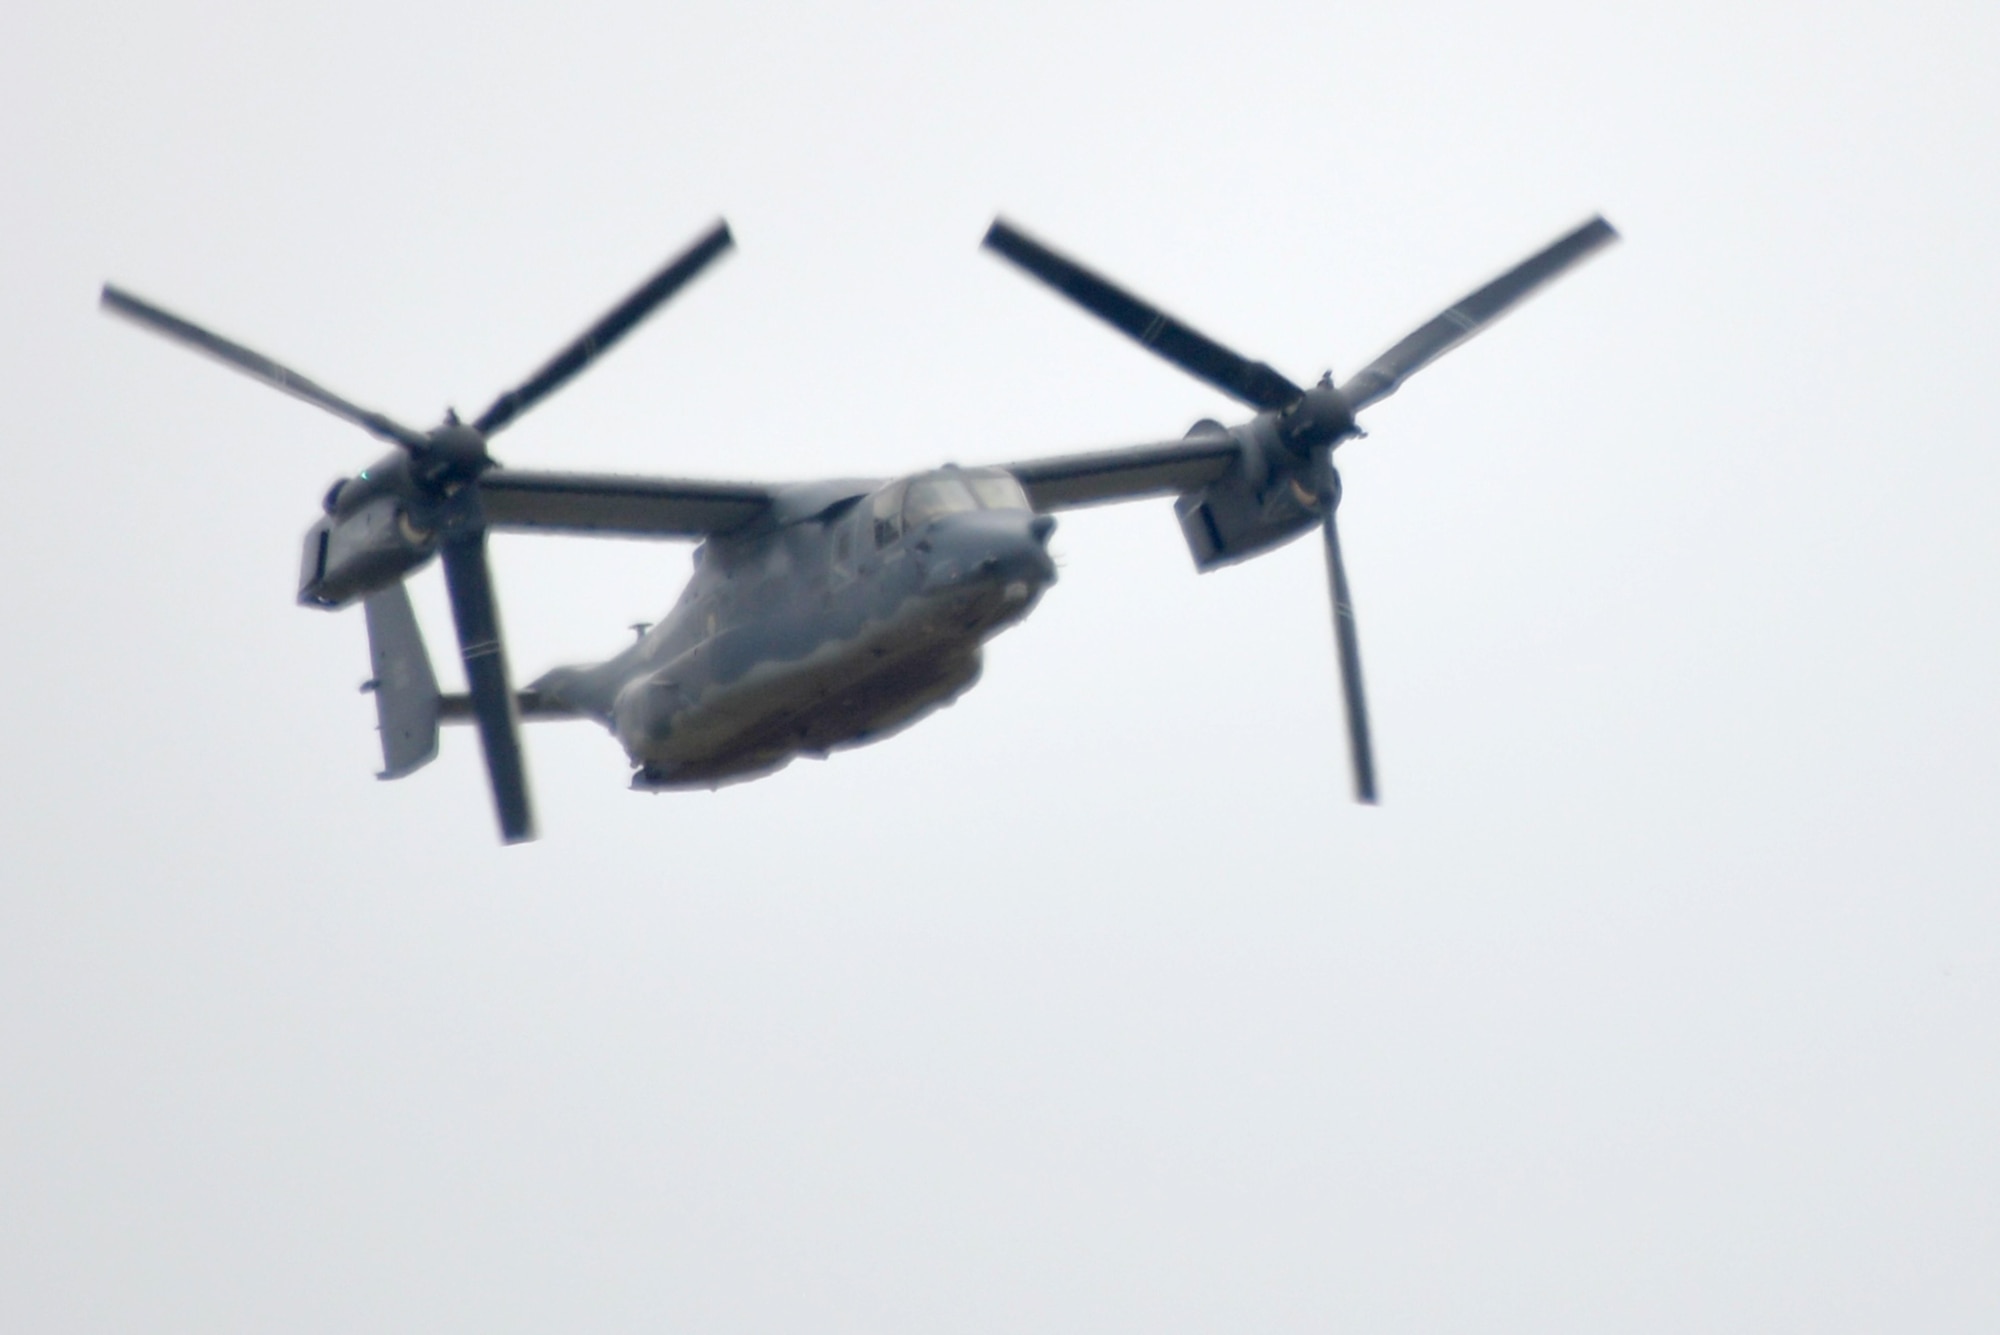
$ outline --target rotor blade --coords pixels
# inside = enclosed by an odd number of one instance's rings
[[[984,239],[983,244],[1180,368],[1254,408],[1281,409],[1301,397],[1304,391],[1266,364],[1250,361],[1014,228],[1003,219],[995,219]]]
[[[1618,239],[1618,232],[1599,215],[1467,296],[1404,338],[1340,387],[1340,392],[1355,412],[1392,394],[1408,376],[1467,339],[1540,287],[1604,246]]]
[[[487,557],[485,529],[476,527],[447,537],[441,545],[442,559],[470,694],[503,841],[510,844],[535,838],[520,741],[516,698],[510,687]]]
[[[500,396],[473,424],[481,434],[491,436],[575,377],[734,244],[726,222],[720,220],[704,235],[578,337],[520,386]]]
[[[1329,505],[1322,524],[1333,609],[1334,629],[1339,660],[1356,800],[1365,804],[1377,804],[1378,796],[1371,736],[1363,685],[1354,610],[1338,539],[1334,507]]]
[[[108,283],[102,288],[100,305],[155,332],[199,350],[286,393],[316,405],[384,439],[413,450],[422,449],[426,437],[375,412],[365,410],[274,361],[151,304]]]

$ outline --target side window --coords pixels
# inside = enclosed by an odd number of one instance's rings
[[[901,534],[900,513],[902,507],[903,487],[893,486],[880,491],[872,498],[871,509],[875,545],[879,548],[887,547],[895,542]]]

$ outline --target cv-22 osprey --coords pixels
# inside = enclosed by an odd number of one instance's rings
[[[354,478],[335,483],[306,538],[299,601],[323,609],[364,603],[387,779],[407,775],[435,757],[441,721],[477,725],[504,841],[530,840],[535,831],[519,738],[521,718],[573,717],[599,720],[627,750],[639,790],[710,787],[769,774],[795,758],[881,739],[955,698],[979,677],[982,643],[1026,615],[1056,577],[1048,546],[1055,509],[1170,495],[1197,569],[1204,572],[1269,550],[1317,527],[1324,539],[1356,797],[1374,803],[1377,787],[1354,619],[1335,523],[1341,489],[1332,451],[1359,432],[1356,414],[1618,234],[1600,217],[1583,224],[1417,328],[1341,385],[1328,374],[1308,389],[1229,349],[1004,222],[993,223],[984,245],[1194,376],[1256,411],[1233,427],[1202,420],[1179,441],[980,468],[949,467],[905,477],[764,485],[503,469],[488,451],[489,439],[578,374],[733,245],[720,222],[532,375],[468,424],[449,411],[440,426],[420,432],[358,406],[263,356],[107,284],[102,306],[354,423],[397,448]],[[597,665],[554,668],[518,693],[511,686],[486,549],[490,530],[699,540],[693,576],[672,609],[621,652]],[[435,556],[441,559],[469,691],[441,694],[403,581]]]

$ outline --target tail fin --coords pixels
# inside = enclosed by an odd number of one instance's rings
[[[437,756],[440,713],[440,691],[405,585],[399,581],[366,597],[364,607],[370,645],[372,679],[363,688],[374,692],[385,768],[377,777],[387,780],[403,777],[426,765]]]

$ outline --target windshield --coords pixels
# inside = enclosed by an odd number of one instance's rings
[[[916,480],[909,487],[904,509],[904,528],[914,531],[942,515],[978,509],[978,503],[963,481],[955,477],[934,477]]]
[[[913,531],[941,516],[979,509],[1029,509],[1027,498],[1019,484],[1011,475],[995,470],[976,472],[955,472],[928,476],[912,481],[909,486],[903,512],[904,528]]]
[[[966,474],[964,479],[978,500],[983,509],[1031,509],[1027,496],[1019,483],[1011,474],[997,471]]]

